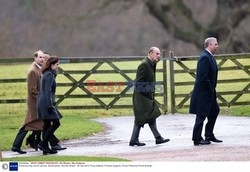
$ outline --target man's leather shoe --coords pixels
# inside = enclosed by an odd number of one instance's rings
[[[66,147],[62,147],[58,144],[54,145],[56,146],[51,146],[51,149],[54,150],[63,150],[68,149]]]
[[[41,151],[45,151],[46,153],[47,149],[41,141],[37,146]]]
[[[160,144],[165,143],[170,141],[170,139],[164,139],[164,138],[160,136],[161,137],[157,137],[155,142],[157,143],[155,144]]]
[[[198,141],[194,141],[194,144],[195,146],[200,145],[206,145],[211,144],[211,142],[207,140],[201,139],[203,140]]]
[[[141,146],[145,146],[147,144],[143,143],[139,142],[140,141],[134,142],[130,141],[129,146],[136,146],[134,145]]]
[[[20,153],[21,154],[26,154],[27,152],[20,149],[21,148],[15,147],[13,146],[11,149],[11,151]]]
[[[206,140],[213,142],[216,142],[219,143],[224,141],[220,140],[219,140],[215,137],[206,137]]]
[[[47,148],[44,152],[43,150],[43,155],[51,154],[55,154],[59,152],[57,150],[53,150],[48,148],[48,150]]]

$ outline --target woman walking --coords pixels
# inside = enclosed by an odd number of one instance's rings
[[[51,56],[45,63],[42,68],[43,78],[42,76],[40,92],[38,98],[38,117],[44,121],[43,132],[43,140],[36,146],[43,151],[43,154],[53,154],[57,153],[57,151],[50,148],[48,144],[49,140],[56,130],[60,125],[60,121],[58,120],[62,118],[62,116],[58,110],[56,109],[55,104],[56,80],[55,82],[56,77],[56,73],[58,69],[59,63],[59,58],[54,56]]]

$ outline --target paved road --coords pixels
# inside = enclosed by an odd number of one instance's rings
[[[157,127],[163,137],[170,139],[170,142],[160,145],[156,145],[152,134],[147,124],[140,132],[140,141],[146,143],[146,146],[142,147],[130,147],[128,144],[132,131],[134,117],[131,116],[103,118],[93,119],[96,121],[102,123],[106,126],[106,130],[102,132],[87,138],[65,141],[61,144],[65,146],[69,149],[60,152],[54,156],[66,155],[99,156],[118,157],[128,159],[135,161],[206,161],[222,161],[226,160],[241,161],[250,161],[250,118],[246,117],[241,117],[219,116],[214,130],[216,137],[223,140],[223,143],[215,143],[205,146],[193,146],[193,142],[191,140],[193,124],[195,119],[195,115],[162,115],[157,120]],[[8,151],[3,151],[3,157],[28,156],[34,156],[41,155],[41,151],[36,152],[30,149],[29,149],[27,154],[21,155]]]

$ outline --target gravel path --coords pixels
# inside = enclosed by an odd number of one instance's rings
[[[195,119],[195,115],[177,115],[163,115],[157,119],[157,127],[164,138],[169,138],[170,142],[160,145],[156,145],[152,134],[147,124],[141,131],[140,136],[140,141],[146,143],[146,146],[142,147],[130,147],[128,144],[132,131],[134,117],[130,116],[120,117],[103,118],[93,119],[96,121],[102,123],[106,126],[106,130],[102,132],[87,138],[65,141],[61,144],[65,146],[69,149],[60,152],[54,156],[66,155],[99,156],[118,157],[128,159],[134,161],[250,161],[250,118],[244,117],[219,116],[214,130],[216,137],[223,140],[223,143],[214,143],[210,145],[202,146],[193,146],[193,143],[191,139],[193,126]],[[41,155],[40,151],[36,152],[30,149],[27,154],[21,155],[8,151],[3,151],[3,157],[28,156],[34,156]]]

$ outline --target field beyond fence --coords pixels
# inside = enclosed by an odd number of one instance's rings
[[[57,105],[64,117],[61,121],[62,125],[56,134],[61,140],[84,137],[94,133],[102,131],[104,129],[102,125],[92,121],[90,119],[98,117],[129,115],[133,115],[132,106],[133,82],[135,78],[137,68],[144,56],[138,56],[134,57],[83,57],[73,58],[67,57],[61,58],[60,68],[57,78]],[[0,118],[1,150],[9,150],[14,138],[25,118],[26,110],[27,85],[26,80],[28,70],[32,62],[33,58],[27,58],[23,59],[0,59],[1,72],[0,75]],[[173,53],[167,54],[163,53],[164,60],[160,61],[157,66],[156,79],[156,98],[162,113],[188,113],[189,101],[192,92],[196,70],[198,56],[191,56],[175,57]],[[217,89],[218,95],[218,101],[226,115],[239,115],[250,116],[250,98],[249,94],[250,80],[249,74],[250,64],[250,54],[234,54],[232,55],[217,55],[216,57],[219,68],[219,72]]]
[[[131,98],[133,93],[136,70],[140,62],[145,56],[124,56],[120,57],[62,57],[57,79],[57,105],[59,109],[115,109],[132,108],[132,103]],[[156,98],[159,106],[164,113],[170,112],[174,113],[182,109],[187,109],[189,106],[189,100],[192,93],[195,77],[198,56],[187,56],[175,57],[172,51],[167,58],[164,51],[162,61],[157,65]],[[237,54],[215,55],[219,69],[217,90],[218,101],[221,106],[241,106],[250,104],[249,92],[250,84],[250,54],[245,53],[243,54]],[[0,104],[26,103],[26,77],[28,69],[32,59],[26,58],[24,59],[1,59],[0,63],[2,70],[0,77]]]

